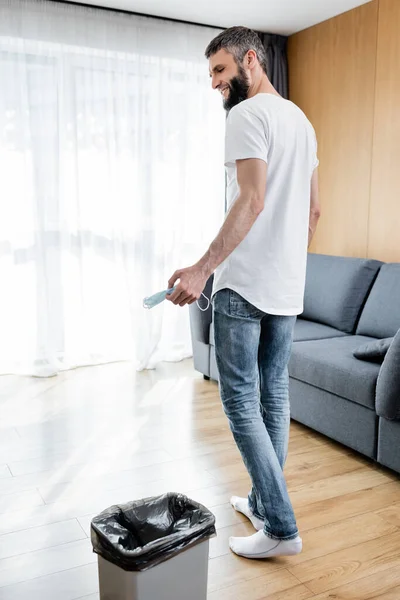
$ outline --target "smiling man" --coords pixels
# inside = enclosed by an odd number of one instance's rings
[[[234,27],[221,32],[206,48],[212,86],[222,94],[224,107],[227,111],[225,157],[229,211],[222,228],[204,256],[193,266],[176,271],[167,284],[170,288],[179,280],[175,290],[167,299],[180,306],[190,304],[199,298],[210,275],[215,272],[213,291],[215,346],[222,402],[234,437],[252,481],[252,488],[247,498],[232,497],[231,505],[249,518],[258,533],[248,537],[230,539],[230,547],[237,554],[250,558],[264,558],[300,553],[302,545],[283,473],[287,453],[290,421],[288,366],[296,317],[303,311],[307,250],[319,218],[317,145],[314,130],[302,111],[291,102],[282,98],[270,83],[267,74],[265,50],[256,32],[243,27]]]

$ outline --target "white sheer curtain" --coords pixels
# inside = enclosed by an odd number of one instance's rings
[[[39,0],[0,0],[0,373],[22,373],[46,376],[71,367],[117,360],[134,360],[139,368],[151,367],[159,360],[179,360],[191,354],[188,311],[166,303],[148,312],[142,308],[142,298],[166,287],[171,272],[200,258],[222,222],[224,209],[223,136],[225,120],[220,98],[210,87],[204,49],[218,30]]]

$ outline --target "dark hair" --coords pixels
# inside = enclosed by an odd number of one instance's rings
[[[207,59],[218,52],[219,50],[224,49],[232,55],[237,63],[241,64],[246,54],[250,49],[256,52],[258,60],[263,70],[267,75],[267,61],[266,52],[261,40],[257,33],[253,30],[242,26],[236,26],[224,30],[210,42],[205,51],[205,55]]]

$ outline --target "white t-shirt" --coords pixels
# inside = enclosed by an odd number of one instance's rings
[[[267,176],[265,206],[247,236],[223,263],[217,268],[214,279],[213,294],[225,287],[235,291],[250,303],[266,313],[278,315],[297,315],[303,313],[303,307],[307,253],[311,184],[312,173],[318,164],[316,135],[312,126],[302,111],[292,102],[271,94],[260,93],[240,103],[230,111],[226,124],[225,163],[227,174],[228,209],[239,195],[236,173],[236,160],[254,158],[261,159],[267,163]]]

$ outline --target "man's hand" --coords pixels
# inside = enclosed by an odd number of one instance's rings
[[[171,288],[175,285],[175,283],[179,278],[180,281],[175,290],[171,295],[167,295],[166,299],[170,301],[174,304],[182,307],[187,304],[191,304],[200,298],[208,279],[211,274],[206,267],[196,263],[196,264],[188,268],[177,270],[170,279],[168,283],[168,287]]]

